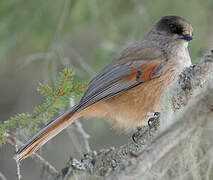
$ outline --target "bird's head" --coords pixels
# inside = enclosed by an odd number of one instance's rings
[[[191,24],[181,17],[177,16],[166,16],[162,18],[161,19],[155,26],[155,30],[158,34],[172,39],[172,40],[189,42],[190,41],[193,39],[193,29],[191,25]]]

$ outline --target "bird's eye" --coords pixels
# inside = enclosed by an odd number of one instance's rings
[[[183,33],[182,32],[181,28],[176,25],[172,24],[169,25],[169,26],[172,33],[179,34]]]
[[[171,24],[169,25],[171,32],[175,33],[177,29],[177,27],[173,24]]]

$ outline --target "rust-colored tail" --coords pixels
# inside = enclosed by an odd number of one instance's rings
[[[78,113],[73,116],[74,112],[74,110],[73,109],[63,114],[53,121],[51,122],[39,132],[28,141],[17,151],[15,156],[14,157],[14,158],[16,161],[20,161],[31,155],[32,153],[36,151],[49,140],[55,136],[69,125],[76,119],[80,117],[80,113],[78,116]]]

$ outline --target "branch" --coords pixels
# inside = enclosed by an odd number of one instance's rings
[[[17,173],[16,172],[17,180],[21,180],[22,177],[20,169],[20,162],[18,161],[16,161]]]
[[[155,119],[150,129],[146,126],[140,129],[135,132],[136,138],[136,143],[131,140],[127,144],[117,148],[106,149],[96,152],[94,151],[84,155],[84,157],[79,161],[75,159],[69,161],[67,167],[63,169],[61,173],[57,177],[57,179],[67,179],[71,176],[81,176],[81,174],[105,176],[111,179],[134,179],[138,176],[138,172],[142,174],[154,165],[176,146],[194,132],[199,127],[204,127],[212,121],[213,111],[213,88],[212,84],[213,76],[213,50],[211,53],[207,55],[197,64],[185,69],[180,75],[179,80],[170,87],[164,98],[164,108],[162,111],[160,120],[162,125],[159,129],[159,119]]]
[[[48,174],[54,175],[58,174],[58,172],[51,164],[38,154],[34,152],[30,157],[37,162],[46,170],[48,170],[46,171],[50,173]],[[17,146],[21,146],[23,143],[14,136],[12,134],[6,133],[4,137],[5,137],[6,141],[15,147]]]
[[[84,147],[86,151],[86,152],[90,152],[91,150],[89,143],[89,141],[90,135],[83,129],[82,125],[79,121],[75,121],[74,123],[73,121],[73,124],[77,131],[82,137],[84,143]],[[72,108],[75,104],[74,99],[72,98],[68,99],[70,100],[70,107]]]
[[[89,141],[90,135],[87,133],[85,131],[82,126],[82,125],[79,121],[75,121],[73,124],[79,133],[79,135],[80,133],[82,137],[84,142],[84,145],[86,152],[90,152],[91,150],[89,143]]]
[[[7,179],[4,175],[4,174],[0,172],[0,178],[3,180],[7,180]]]
[[[60,36],[65,23],[65,21],[69,13],[69,9],[71,5],[72,1],[73,0],[65,0],[64,6],[59,20],[55,34],[55,37],[54,42],[56,42],[60,41]]]
[[[213,114],[212,108],[213,102],[213,85],[212,87],[207,88],[204,94],[184,109],[184,113],[177,115],[178,118],[174,124],[165,131],[161,133],[158,137],[156,137],[152,143],[137,159],[138,163],[128,168],[137,172],[137,171],[143,174],[146,170],[150,168],[155,164],[175,147],[179,144],[185,139],[194,133],[198,127],[203,127],[211,123]],[[128,179],[131,177],[133,179],[137,177],[138,175],[135,176],[131,174],[127,174],[123,170],[119,175],[119,179]],[[127,160],[131,163],[134,160],[132,159]]]

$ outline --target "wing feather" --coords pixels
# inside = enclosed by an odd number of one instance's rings
[[[102,72],[98,75],[90,82],[87,90],[81,100],[78,106],[77,111],[81,110],[91,105],[96,103],[101,100],[104,99],[111,97],[123,91],[125,91],[138,85],[146,81],[151,79],[151,72],[159,65],[161,61],[159,60],[148,61],[140,60],[142,61],[136,60],[138,61],[132,61],[128,63],[124,64],[111,64],[105,68],[104,68]],[[137,78],[138,72],[140,72],[141,77]]]

